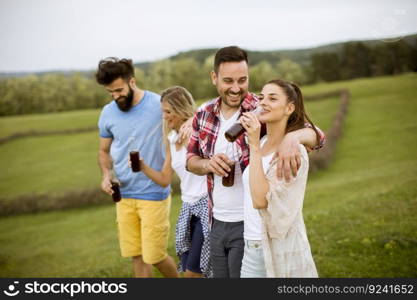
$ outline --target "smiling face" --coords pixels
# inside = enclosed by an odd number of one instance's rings
[[[295,107],[293,103],[288,101],[288,98],[283,89],[279,86],[275,84],[266,84],[263,88],[259,96],[260,104],[263,109],[259,116],[259,121],[263,123],[268,123],[285,121],[286,122],[293,111]]]
[[[246,61],[241,61],[239,62],[227,62],[221,63],[219,67],[217,72],[212,71],[211,75],[212,79],[212,82],[216,87],[223,104],[224,104],[231,108],[238,108],[242,102],[248,91],[249,80],[248,67]]]
[[[171,129],[178,131],[181,126],[184,122],[184,118],[176,114],[173,109],[171,105],[166,101],[162,101],[161,103],[161,107],[163,114],[163,118],[168,128]]]

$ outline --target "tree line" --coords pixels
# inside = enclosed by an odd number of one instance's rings
[[[398,74],[417,70],[417,49],[408,43],[401,40],[394,43],[376,43],[372,45],[359,42],[345,43],[340,51],[313,53],[309,64],[300,64],[287,58],[278,59],[274,62],[269,60],[261,60],[250,66],[250,91],[259,91],[265,82],[275,78],[281,78],[295,82],[301,85],[324,81],[336,81],[356,78]],[[91,108],[99,108],[109,101],[110,97],[103,88],[96,83],[92,72],[60,74],[49,73],[42,75],[32,75],[16,78],[0,79],[0,116],[36,113],[42,113]],[[214,58],[212,54],[202,60],[198,60],[193,57],[180,57],[173,59],[164,59],[152,63],[146,69],[137,67],[135,70],[138,87],[158,92],[172,85],[180,85],[185,87],[194,95],[195,99],[208,99],[217,95],[209,77]]]
[[[345,80],[362,77],[370,77],[386,75],[394,75],[409,72],[417,72],[417,49],[402,40],[394,42],[379,43],[373,46],[368,46],[364,43],[360,42],[356,42],[346,43],[340,53],[331,52],[319,53],[313,54],[311,63],[312,71],[312,82]]]

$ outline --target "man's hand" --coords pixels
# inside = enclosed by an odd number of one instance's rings
[[[182,143],[184,141],[189,139],[192,133],[192,124],[193,118],[190,118],[182,124],[179,130],[178,141],[180,143]]]
[[[106,193],[110,195],[112,195],[114,191],[112,190],[111,186],[112,186],[111,182],[111,178],[106,176],[107,177],[103,177],[101,184],[101,189]]]
[[[143,157],[139,157],[139,164],[141,170],[144,163],[143,158]],[[132,168],[132,163],[130,157],[128,159],[128,166],[131,170]]]
[[[298,138],[290,133],[285,135],[283,140],[279,146],[275,156],[278,160],[277,165],[277,176],[279,180],[282,180],[284,176],[287,183],[291,180],[292,176],[295,177],[299,168],[301,164],[301,160],[300,158],[301,154],[299,150],[299,142]]]
[[[231,171],[230,166],[233,162],[226,155],[222,153],[221,153],[214,155],[206,164],[206,168],[209,172],[219,176],[225,177],[229,174],[226,173]]]

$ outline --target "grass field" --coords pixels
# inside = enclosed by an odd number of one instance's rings
[[[340,103],[340,99],[337,97],[332,97],[317,101],[306,102],[306,109],[309,116],[314,124],[320,127],[324,131],[330,129],[334,114],[338,110]]]
[[[304,206],[304,216],[314,258],[321,277],[417,277],[417,222],[415,218],[417,211],[417,156],[414,149],[417,145],[417,123],[415,119],[417,108],[416,74],[406,74],[401,76],[364,79],[305,87],[303,91],[308,94],[320,93],[348,87],[352,95],[343,135],[338,143],[336,154],[329,168],[310,175]],[[130,262],[119,257],[114,207],[110,205],[63,211],[5,217],[0,220],[0,277],[48,277],[122,277],[131,276]],[[3,191],[9,185],[8,195],[17,195],[24,185],[30,186],[23,193],[36,192],[42,186],[46,187],[45,191],[59,191],[59,185],[49,178],[43,179],[42,175],[53,174],[67,182],[61,188],[83,182],[86,178],[94,183],[96,176],[95,149],[97,142],[93,134],[87,133],[64,137],[27,138],[0,145],[1,164],[5,167],[0,182],[9,180],[7,185],[0,185],[1,195],[7,195]],[[324,129],[328,128],[338,102],[325,100],[308,104],[307,108],[314,121]],[[169,252],[174,256],[173,231],[180,203],[176,195],[173,200],[171,219],[172,228]],[[39,159],[38,165],[24,159],[26,150]],[[59,154],[66,155],[67,165],[63,167],[55,161]],[[76,165],[80,182],[62,173],[72,174]],[[81,155],[80,151],[91,152]]]
[[[16,196],[33,193],[44,193],[48,192],[57,193],[64,192],[70,190],[96,187],[99,185],[100,173],[97,163],[98,135],[96,131],[86,133],[23,138],[9,142],[0,146],[0,160],[5,167],[4,172],[0,172],[0,195],[8,199]]]
[[[414,73],[402,76],[373,79],[364,79],[326,85],[313,86],[304,90],[311,93],[322,91],[328,87],[348,87],[353,95],[344,129],[344,135],[338,144],[334,161],[327,170],[311,175],[306,196],[305,209],[305,216],[314,255],[321,276],[366,277],[417,277],[417,221],[415,217],[417,210],[417,156],[414,150],[417,145],[417,124],[415,117],[417,110],[417,93],[416,89],[417,77]]]
[[[96,126],[100,111],[96,109],[90,109],[86,110],[81,110],[55,113],[26,115],[20,116],[0,117],[0,138],[2,138],[13,134],[31,131],[41,131],[62,130],[78,128],[83,128]]]
[[[108,205],[69,210],[10,217],[1,219],[0,224],[1,228],[0,235],[0,277],[132,277],[130,260],[121,258],[118,245],[114,205]],[[174,239],[176,218],[180,207],[180,200],[178,196],[174,196],[172,200],[170,241],[168,250],[171,255],[175,256]]]

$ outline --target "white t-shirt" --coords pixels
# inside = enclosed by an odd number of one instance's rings
[[[214,175],[213,202],[213,217],[218,220],[225,222],[235,222],[242,221],[244,217],[243,208],[243,195],[242,174],[240,166],[238,162],[237,145],[227,141],[224,134],[238,119],[240,113],[239,109],[233,116],[226,120],[220,112],[220,126],[216,142],[215,143],[214,154],[225,153],[231,160],[234,155],[236,161],[235,170],[234,185],[230,187],[223,186],[221,176]],[[235,152],[233,156],[233,150]]]
[[[258,210],[253,207],[250,189],[249,180],[249,164],[243,173],[242,179],[243,177],[244,197],[244,239],[249,240],[262,240],[262,221]],[[271,153],[266,156],[262,157],[262,163],[264,172],[266,172],[268,169],[274,153]],[[266,135],[261,141],[261,146],[267,141]]]
[[[169,143],[172,160],[171,161],[171,166],[178,176],[180,180],[181,195],[182,201],[189,203],[194,203],[200,199],[207,194],[207,185],[206,176],[199,176],[187,171],[185,167],[186,165],[186,147],[183,147],[177,152],[175,144],[179,135],[175,131],[171,131],[171,132],[168,136]]]

